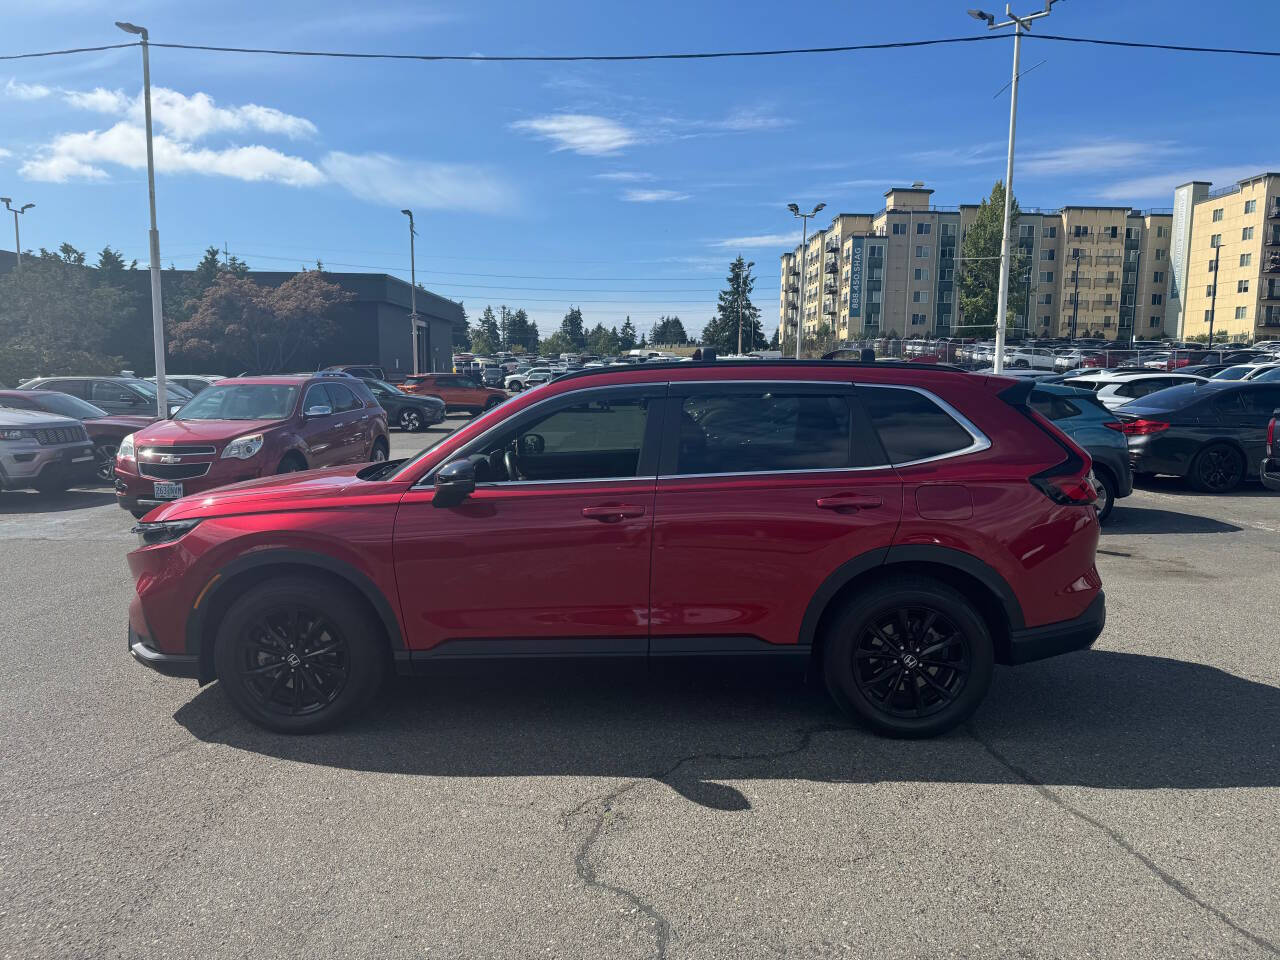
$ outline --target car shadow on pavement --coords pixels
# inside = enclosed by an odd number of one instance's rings
[[[33,491],[8,491],[0,494],[0,515],[64,512],[74,510],[96,507],[115,502],[115,493],[109,489],[73,489],[57,494],[43,494]]]
[[[1200,664],[1131,653],[1088,651],[1013,669],[998,669],[989,696],[971,722],[948,736],[926,741],[888,741],[850,725],[819,689],[771,669],[680,666],[648,674],[588,664],[504,664],[395,683],[372,714],[339,731],[302,738],[272,734],[240,719],[215,684],[202,689],[174,718],[201,740],[295,762],[364,771],[435,777],[566,776],[656,779],[702,806],[727,811],[749,809],[747,780],[794,779],[839,783],[894,781],[1061,785],[1122,789],[1280,787],[1280,689]]]
[[[1240,532],[1242,528],[1234,524],[1203,516],[1147,507],[1129,507],[1116,503],[1106,525],[1102,528],[1104,534],[1191,534]]]

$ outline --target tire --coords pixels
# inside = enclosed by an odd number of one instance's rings
[[[368,707],[387,676],[387,651],[380,626],[366,607],[349,590],[335,589],[331,581],[282,576],[251,588],[233,602],[219,626],[215,640],[214,667],[221,686],[234,706],[255,724],[280,733],[303,734],[319,732],[349,720]]]
[[[1097,512],[1097,518],[1100,524],[1106,522],[1110,516],[1114,507],[1116,498],[1116,484],[1114,479],[1106,469],[1095,469],[1095,476],[1099,482],[1101,499],[1096,506]]]
[[[374,441],[371,451],[370,462],[379,462],[386,461],[389,457],[389,445],[386,439],[379,438]]]
[[[1028,361],[1019,359],[1015,361],[1012,365],[1013,368],[1020,369],[1027,369],[1030,365]]]
[[[926,577],[905,576],[893,581],[877,584],[851,597],[829,622],[822,635],[823,673],[830,696],[848,715],[880,735],[897,738],[924,738],[944,734],[971,716],[988,691],[994,662],[993,644],[986,623],[965,598],[951,587]],[[901,634],[916,641],[904,652],[908,660],[898,656],[897,637]],[[904,614],[909,628],[904,632],[901,625]],[[924,627],[924,638],[913,637]]]
[[[114,479],[114,463],[119,444],[108,441],[94,446],[93,453],[95,460],[95,471],[98,480],[103,483],[112,483]]]
[[[1245,467],[1244,458],[1238,449],[1226,443],[1211,443],[1203,448],[1192,461],[1188,475],[1188,480],[1195,489],[1202,492],[1218,494],[1227,493],[1238,487],[1244,477]]]
[[[503,402],[503,398],[491,397],[485,403],[483,410],[487,412]]]
[[[406,407],[401,412],[397,420],[397,425],[402,431],[409,432],[418,432],[426,427],[421,414],[417,409]]]
[[[276,474],[284,474],[292,472],[302,471],[307,469],[307,465],[300,455],[296,453],[289,453],[284,456],[280,462],[276,470]]]

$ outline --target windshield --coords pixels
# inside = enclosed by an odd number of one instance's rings
[[[1239,365],[1226,368],[1213,375],[1211,379],[1220,380],[1242,380],[1255,368],[1245,365]]]
[[[107,412],[96,406],[84,400],[67,394],[57,393],[51,393],[39,398],[38,403],[46,411],[81,420],[102,418],[108,416]]]
[[[380,393],[396,394],[402,391],[385,381],[372,379],[365,381],[375,394]]]
[[[297,386],[264,384],[241,384],[225,386],[212,386],[181,408],[174,420],[279,420],[289,417],[294,408],[298,393]]]

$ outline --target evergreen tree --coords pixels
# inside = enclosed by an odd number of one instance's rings
[[[649,345],[646,335],[642,334],[641,335],[637,344],[637,348],[647,348]]]
[[[471,332],[468,315],[464,305],[460,303],[462,310],[462,324],[453,328],[452,337],[452,346],[455,352],[462,351],[471,351]]]
[[[958,272],[959,305],[963,316],[957,332],[967,336],[984,336],[994,332],[996,322],[1003,226],[1004,184],[997,180],[989,197],[983,200],[963,239],[961,255],[961,268]],[[1026,314],[1026,284],[1017,282],[1018,277],[1024,277],[1031,266],[1028,256],[1020,251],[1015,241],[1012,246],[1007,312],[1009,317]],[[1011,223],[1015,229],[1021,212],[1015,197],[1011,203]]]
[[[560,331],[568,340],[574,350],[581,350],[585,345],[585,337],[582,313],[579,307],[574,306],[566,313],[561,324]]]
[[[654,326],[651,331],[649,340],[650,344],[683,345],[690,341],[679,317],[675,315],[669,316],[663,315]]]
[[[123,274],[128,270],[137,270],[137,260],[127,266],[117,250],[112,249],[109,245],[104,247],[98,256],[97,266],[99,283],[120,285],[124,279]]]
[[[483,355],[492,354],[501,348],[501,337],[497,319],[491,307],[487,304],[478,321],[472,336],[472,346],[475,353]]]
[[[760,322],[760,310],[751,303],[750,295],[755,281],[750,272],[750,266],[740,255],[731,263],[727,289],[720,290],[716,316],[703,328],[702,343],[727,353],[737,352],[739,340],[738,335],[741,328],[741,342],[744,353],[754,349],[765,340]]]
[[[586,336],[586,345],[589,352],[598,356],[609,356],[618,354],[619,334],[616,328],[605,328],[602,323],[598,323]]]
[[[510,314],[507,321],[506,340],[507,349],[516,352],[525,352],[532,353],[537,351],[539,344],[539,335],[535,324],[530,320],[526,311],[521,307]]]
[[[772,350],[780,350],[780,336],[781,324],[775,329],[772,337],[769,342],[768,348]]]
[[[636,329],[628,314],[619,332],[619,350],[625,352],[636,347]]]

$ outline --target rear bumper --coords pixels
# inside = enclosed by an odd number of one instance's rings
[[[1080,616],[1071,620],[1012,631],[1010,638],[1010,655],[1008,663],[1014,665],[1027,663],[1091,647],[1102,632],[1106,617],[1104,593],[1100,592]]]
[[[1280,491],[1280,457],[1270,457],[1262,459],[1260,467],[1260,478],[1264,486],[1269,490]]]
[[[190,678],[199,678],[199,659],[196,655],[163,653],[149,645],[150,641],[130,625],[128,631],[128,650],[136,661],[166,676]]]

